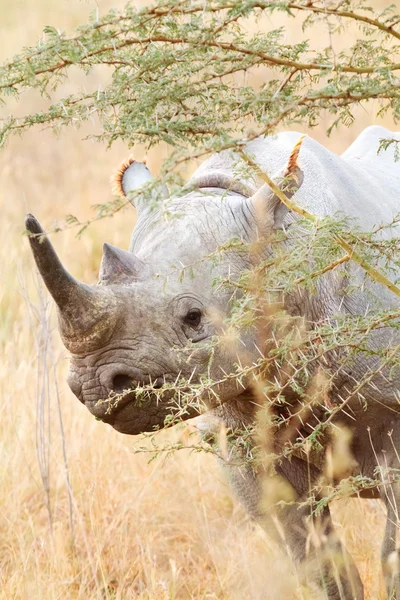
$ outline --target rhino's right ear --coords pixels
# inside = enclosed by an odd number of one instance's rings
[[[268,231],[282,227],[284,219],[289,210],[267,184],[264,184],[250,199],[254,211],[256,216],[257,223],[261,230]],[[303,183],[303,172],[298,164],[298,156],[305,137],[304,135],[299,138],[292,151],[285,169],[274,177],[275,182],[289,199],[296,193]]]
[[[99,284],[107,285],[114,284],[125,284],[130,283],[138,279],[145,269],[145,263],[130,252],[121,249],[109,244],[105,243],[103,247],[103,255],[99,275]]]
[[[168,188],[164,185],[156,186],[152,189],[150,197],[144,199],[142,195],[135,196],[133,192],[141,188],[154,180],[150,172],[145,163],[135,161],[131,156],[128,160],[123,163],[112,180],[113,186],[113,191],[117,194],[127,197],[135,207],[139,213],[148,206],[149,201],[160,199],[165,199],[169,197]]]

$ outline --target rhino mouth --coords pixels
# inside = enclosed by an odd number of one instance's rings
[[[158,403],[161,399],[164,400],[167,396],[171,396],[168,390],[162,390],[163,386],[166,382],[165,378],[158,377],[150,383],[149,381],[132,383],[119,391],[111,391],[107,398],[101,398],[97,400],[88,399],[84,400],[85,405],[94,415],[102,420],[106,420],[112,417],[128,405],[132,405],[139,409],[145,406],[154,400]]]
[[[174,417],[180,421],[199,415],[199,409],[194,406],[186,406],[181,400],[175,389],[167,386],[167,377],[163,376],[146,382],[137,383],[133,387],[118,394],[113,391],[107,399],[93,400],[86,400],[85,405],[91,413],[99,420],[110,425],[119,432],[134,435],[165,427],[166,419],[170,422],[175,421]],[[180,392],[187,392],[189,388],[180,387]]]
[[[135,404],[136,400],[136,396],[134,390],[118,396],[112,395],[108,398],[96,400],[88,400],[84,402],[87,409],[98,419],[108,423],[112,422],[117,413],[124,409],[128,404]]]

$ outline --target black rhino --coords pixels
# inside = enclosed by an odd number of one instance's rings
[[[26,221],[35,262],[58,308],[61,337],[70,354],[69,385],[76,396],[96,416],[122,433],[134,435],[161,427],[173,412],[185,419],[197,415],[197,404],[179,407],[170,384],[184,380],[197,383],[204,374],[215,383],[201,399],[216,420],[232,431],[250,427],[256,418],[258,402],[251,381],[222,376],[234,372],[239,353],[244,366],[257,363],[261,354],[258,330],[247,327],[237,345],[208,344],[221,329],[232,308],[232,289],[213,285],[218,277],[237,281],[243,271],[254,265],[255,257],[229,247],[216,262],[212,253],[234,238],[247,242],[259,239],[259,261],[271,252],[267,237],[272,230],[289,228],[295,217],[267,185],[245,175],[234,154],[225,151],[206,160],[190,179],[187,190],[168,201],[168,218],[134,191],[152,178],[144,164],[127,161],[118,177],[121,190],[136,206],[138,218],[128,252],[105,244],[98,285],[92,286],[78,282],[66,271],[36,219],[29,214]],[[391,150],[378,154],[380,139],[400,136],[377,126],[366,129],[342,156],[337,156],[308,137],[301,143],[299,133],[289,132],[251,142],[245,148],[264,173],[274,174],[297,204],[321,218],[340,212],[355,220],[367,232],[379,223],[390,223],[400,210],[400,167]],[[347,395],[346,410],[335,417],[352,431],[351,448],[357,473],[373,479],[377,468],[399,469],[400,417],[400,375],[398,369],[372,378],[359,393],[357,386],[366,373],[375,372],[374,352],[356,354],[350,372],[330,358],[329,370],[335,374],[328,397],[333,406]],[[306,571],[319,585],[329,599],[363,599],[363,588],[357,569],[335,534],[327,505],[316,518],[304,500],[321,474],[317,464],[310,464],[301,453],[276,460],[275,471],[289,483],[297,501],[275,508],[284,529],[285,541],[297,561],[315,565]],[[285,298],[287,313],[302,316],[308,327],[333,320],[337,314],[364,314],[374,310],[357,265],[349,263],[319,277],[315,291]],[[388,515],[382,554],[389,598],[400,597],[399,561],[397,555],[398,514],[400,487],[396,476],[364,495],[379,494],[387,506]],[[245,462],[227,467],[234,490],[251,514],[265,522],[261,502],[261,473]],[[396,329],[387,326],[369,334],[370,347],[398,347],[400,336]],[[379,308],[399,308],[399,299],[382,285],[375,288]],[[310,522],[318,518],[322,533],[319,549],[307,550]],[[343,268],[352,270],[359,285],[343,292],[343,278],[337,274]],[[134,391],[135,386],[153,386],[145,400]],[[178,267],[190,267],[191,277],[182,277]],[[168,196],[167,190],[158,191],[159,197]],[[395,235],[395,228],[381,235]]]

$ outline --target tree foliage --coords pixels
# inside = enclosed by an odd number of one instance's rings
[[[123,12],[113,11],[78,28],[71,37],[52,27],[46,27],[43,38],[36,47],[25,49],[0,69],[0,92],[5,102],[7,96],[18,96],[28,88],[36,88],[49,102],[47,109],[18,119],[12,116],[2,122],[0,136],[2,143],[12,133],[37,125],[49,125],[55,128],[79,124],[96,116],[102,128],[96,137],[110,144],[121,138],[130,145],[141,143],[148,147],[163,141],[173,148],[172,156],[164,168],[169,170],[180,161],[233,145],[238,141],[273,132],[278,126],[300,122],[315,126],[325,110],[334,115],[331,128],[341,123],[347,126],[354,120],[354,106],[372,99],[380,101],[381,113],[390,110],[395,120],[399,118],[400,18],[393,5],[378,12],[362,1],[327,2],[311,0],[295,2],[215,0],[206,3],[195,0],[162,0],[139,10],[128,4]],[[106,65],[111,73],[106,88],[76,93],[51,104],[55,90],[73,67],[87,72]],[[303,19],[303,37],[293,44],[286,29],[293,19]],[[327,45],[317,50],[310,45],[307,37],[320,28],[326,32]],[[358,27],[359,35],[346,48],[341,40],[349,25]],[[281,13],[285,25],[272,30],[269,18],[275,13]],[[251,83],[257,73],[262,77],[263,85]],[[249,33],[249,23],[256,32]]]
[[[379,12],[362,0],[325,1],[321,0],[278,1],[242,0],[160,0],[140,10],[129,4],[122,12],[113,11],[101,18],[96,17],[69,36],[49,26],[35,48],[27,48],[0,68],[0,92],[3,103],[33,87],[46,99],[46,109],[17,118],[11,115],[0,123],[0,145],[11,135],[38,125],[58,129],[78,125],[95,117],[99,128],[94,137],[109,144],[122,138],[129,147],[139,143],[149,148],[162,142],[170,146],[171,152],[163,167],[163,176],[175,179],[182,164],[211,152],[234,147],[243,148],[243,143],[263,134],[272,134],[278,127],[299,123],[315,126],[327,112],[331,117],[330,130],[338,125],[351,126],[356,107],[374,100],[380,105],[380,115],[389,111],[396,122],[400,117],[400,16],[393,5]],[[242,288],[230,324],[234,329],[265,316],[271,308],[261,310],[266,301],[278,307],[282,297],[300,285],[311,290],[319,276],[349,260],[356,260],[368,274],[399,295],[399,288],[384,275],[399,269],[398,241],[381,242],[379,228],[374,232],[350,232],[344,223],[321,221],[305,214],[298,225],[309,230],[312,247],[300,235],[298,247],[258,266],[258,272],[234,282],[221,283]],[[348,349],[345,359],[348,363],[358,352],[371,352],[366,341],[372,329],[400,325],[398,310],[363,316],[348,315],[307,331],[288,323],[280,308],[274,309],[273,350],[250,367],[226,376],[244,379],[280,369],[289,355],[292,372],[286,381],[268,376],[262,378],[264,397],[271,398],[271,406],[283,403],[288,386],[304,399],[304,415],[310,415],[310,372],[314,378],[314,367],[328,353]],[[100,67],[108,68],[109,80],[106,87],[77,92],[54,102],[55,91],[73,69],[82,69],[85,74]],[[321,405],[315,413],[312,429],[285,446],[286,455],[307,443],[318,445],[319,436],[351,399],[353,392],[338,406]],[[178,393],[177,418],[215,383],[205,380],[188,391],[186,383],[175,382],[173,386]],[[398,347],[375,349],[380,367],[400,368]],[[313,30],[324,29],[328,43],[317,50],[307,41]],[[303,35],[292,44],[287,29],[293,19],[302,20]],[[122,208],[121,200],[97,208],[99,218]],[[232,436],[253,458],[253,450],[245,445],[250,435],[247,431]],[[284,25],[275,29],[266,26],[270,15],[278,13]],[[329,374],[318,384],[320,397],[335,374]],[[346,46],[343,37],[350,26],[358,30]],[[357,386],[357,394],[372,378],[368,371]],[[382,140],[382,151],[397,141]],[[259,285],[256,291],[253,285],[255,274]],[[76,225],[75,217],[69,217],[69,224]],[[309,272],[310,256],[315,269]],[[145,396],[149,388],[137,391]],[[361,479],[353,485],[367,485]]]

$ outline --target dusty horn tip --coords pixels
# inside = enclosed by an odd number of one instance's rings
[[[33,234],[44,234],[44,231],[38,221],[32,214],[28,213],[26,216],[25,220],[25,224],[26,230]]]

